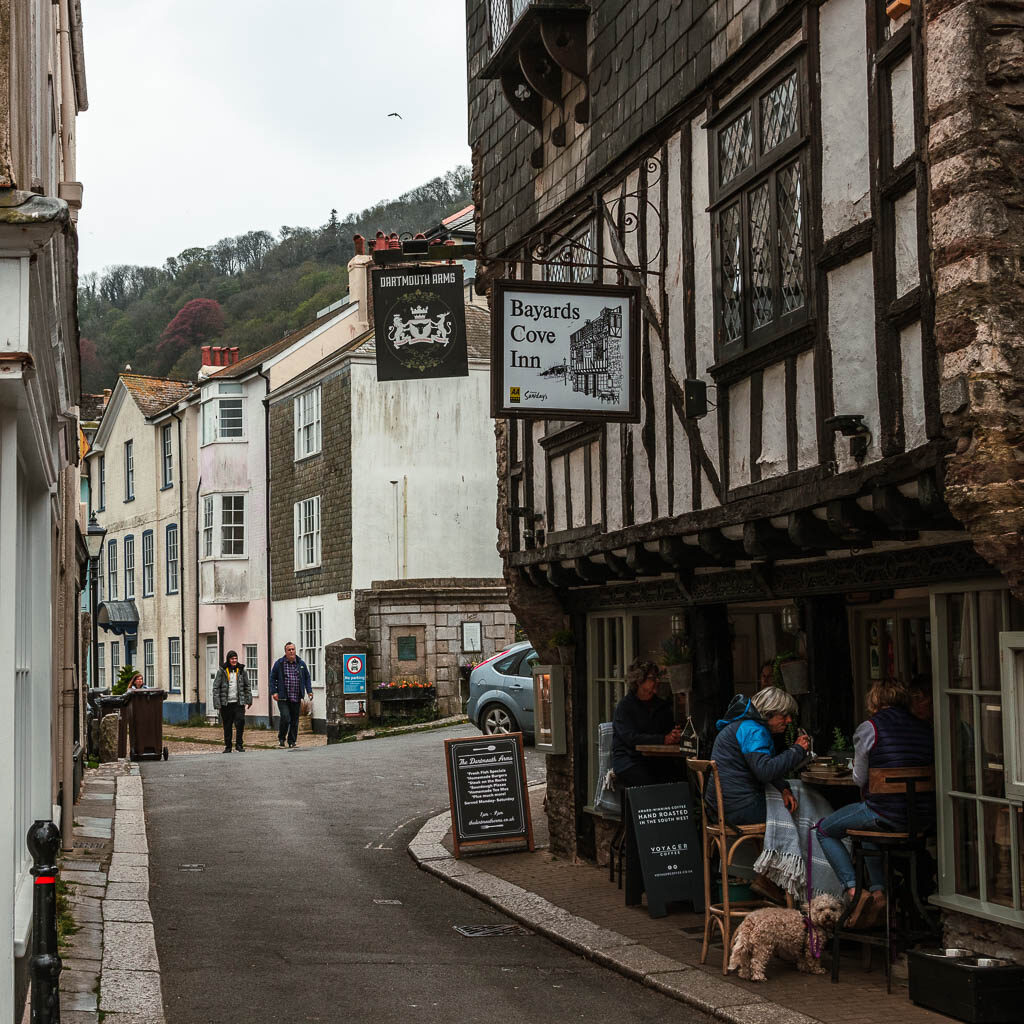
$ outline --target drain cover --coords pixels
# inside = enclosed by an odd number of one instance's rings
[[[94,850],[103,848],[105,844],[103,840],[74,839],[73,844],[73,848]]]
[[[401,900],[395,899],[374,899],[374,903],[378,905],[392,905],[399,906],[403,905]]]
[[[197,863],[190,864],[179,864],[179,871],[192,872],[201,872],[205,870],[205,864]]]
[[[465,937],[486,937],[516,935],[529,935],[529,931],[515,924],[506,925],[486,925],[482,926],[466,925],[459,925],[453,926],[456,931]]]

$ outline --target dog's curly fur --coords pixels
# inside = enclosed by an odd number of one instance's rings
[[[753,912],[744,919],[735,932],[728,970],[737,970],[740,978],[755,981],[767,981],[765,971],[769,959],[773,956],[796,962],[797,969],[805,973],[822,975],[826,973],[819,960],[812,955],[809,946],[809,934],[804,922],[805,907],[801,910],[778,907],[766,907]],[[825,893],[813,898],[810,904],[810,919],[823,939],[832,933],[842,913],[843,904],[837,899]]]

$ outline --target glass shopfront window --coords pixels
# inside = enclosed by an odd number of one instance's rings
[[[933,666],[936,678],[936,752],[939,865],[939,892],[934,901],[943,906],[1024,926],[1022,814],[1024,807],[1007,788],[1007,771],[1014,763],[1004,745],[1004,710],[1008,702],[1008,674],[1001,669],[1000,641],[1020,620],[1022,610],[1003,585],[978,584],[972,588],[935,591],[931,597],[931,624],[937,643]]]

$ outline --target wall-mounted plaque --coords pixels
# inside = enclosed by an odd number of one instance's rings
[[[640,421],[639,335],[639,288],[629,287],[500,280],[495,283],[492,317],[492,417],[524,416],[550,419]]]

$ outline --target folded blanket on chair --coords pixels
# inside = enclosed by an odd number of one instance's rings
[[[794,817],[785,808],[780,793],[772,786],[766,787],[767,805],[766,830],[762,852],[754,864],[754,870],[767,877],[800,901],[807,899],[807,869],[808,835],[818,821],[833,812],[832,806],[817,790],[797,780],[790,780],[791,790],[799,803]],[[837,896],[842,894],[843,888],[814,837],[811,844],[812,855],[811,872],[812,895],[827,893]]]

